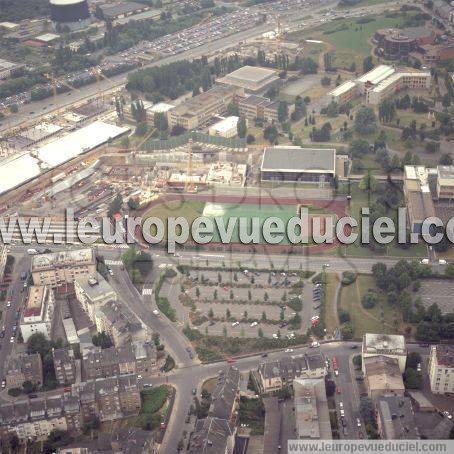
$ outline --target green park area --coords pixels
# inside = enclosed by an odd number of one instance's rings
[[[152,430],[157,429],[164,418],[167,410],[167,405],[166,405],[169,395],[169,391],[167,387],[163,386],[160,386],[149,389],[145,389],[141,391],[141,408],[138,416],[131,417],[123,420],[126,426],[140,427],[146,430]]]
[[[377,291],[374,277],[370,275],[365,275],[359,274],[354,282],[347,286],[342,286],[339,309],[348,312],[353,330],[353,338],[360,339],[365,332],[395,333],[402,322],[402,316],[397,306],[392,306],[386,301],[386,297]],[[363,306],[362,301],[365,295],[371,291],[377,295],[377,301],[374,307],[367,309]]]
[[[363,59],[371,53],[372,46],[370,40],[378,29],[385,28],[399,28],[414,25],[411,20],[417,12],[413,11],[407,11],[403,12],[395,12],[357,18],[349,18],[336,20],[320,26],[313,30],[293,34],[291,38],[295,40],[304,39],[311,39],[323,41],[326,45],[326,51],[333,52],[334,56],[333,65],[340,68],[351,69],[361,72]],[[352,62],[356,64],[352,68]],[[379,1],[375,3],[383,3]]]

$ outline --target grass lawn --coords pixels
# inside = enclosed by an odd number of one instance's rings
[[[337,308],[335,297],[336,289],[339,281],[337,274],[328,273],[327,275],[325,305],[325,327],[328,334],[332,334],[337,327],[338,329]]]
[[[150,389],[146,389],[141,392],[142,407],[140,412],[141,414],[146,413],[150,414],[155,413],[162,408],[167,398],[168,392],[165,386],[160,386]]]
[[[397,327],[401,325],[402,321],[402,317],[397,308],[389,305],[381,294],[378,303],[373,309],[364,309],[361,303],[361,299],[369,289],[376,289],[375,280],[372,275],[360,275],[357,276],[356,281],[350,285],[342,288],[341,295],[341,302],[340,307],[349,313],[354,332],[354,338],[359,339],[365,332],[390,334],[398,331]]]
[[[399,15],[399,17],[385,17],[385,15],[371,16],[367,16],[367,18],[375,19],[370,22],[361,24],[357,22],[360,18],[351,18],[334,21],[323,25],[313,30],[304,32],[303,37],[317,39],[326,42],[334,48],[334,65],[341,68],[349,68],[354,61],[358,72],[362,69],[362,60],[371,53],[372,46],[368,43],[376,30],[383,28],[395,28],[403,25],[407,17],[416,14],[411,11],[407,16]]]
[[[226,229],[229,224],[229,220],[233,218],[237,221],[233,229],[230,242],[236,243],[240,242],[240,227],[241,219],[245,220],[248,226],[248,232],[251,227],[253,218],[257,218],[260,229],[260,242],[264,244],[265,240],[262,234],[264,224],[266,220],[273,217],[278,217],[282,222],[285,227],[291,218],[298,216],[296,205],[261,204],[262,205],[247,203],[229,203],[209,202],[207,203],[190,200],[192,201],[176,201],[155,206],[148,211],[145,216],[146,218],[153,216],[160,218],[166,226],[166,218],[180,216],[186,218],[190,227],[195,218],[199,216],[212,219],[213,223],[213,231],[212,242],[221,242],[221,236],[217,228],[216,219],[222,218]],[[316,207],[307,206],[310,215],[323,214],[330,215],[330,211]],[[289,244],[290,240],[285,232],[281,244]],[[154,230],[151,234],[155,234]]]

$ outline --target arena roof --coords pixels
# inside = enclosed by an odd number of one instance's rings
[[[323,173],[328,172],[335,173],[336,149],[330,149],[302,148],[293,146],[280,146],[276,147],[269,147],[264,150],[261,167],[261,171],[290,172],[308,172]]]
[[[7,158],[0,161],[0,194],[8,191],[23,184],[28,181],[36,177],[40,174],[40,169],[38,161],[28,153],[24,153],[19,155],[15,155]]]
[[[116,126],[100,121],[95,122],[75,131],[63,137],[49,143],[39,148],[37,154],[39,159],[48,167],[54,167],[74,158],[79,155],[89,151],[105,143],[110,139],[116,138],[129,130],[129,128]]]

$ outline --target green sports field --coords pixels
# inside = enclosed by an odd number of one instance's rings
[[[190,201],[174,201],[163,204],[157,205],[149,210],[144,217],[145,219],[151,216],[159,218],[166,224],[166,220],[170,217],[184,217],[188,222],[190,226],[197,217],[202,216],[213,220],[214,228],[213,243],[221,242],[221,235],[219,231],[217,222],[222,219],[226,231],[229,231],[229,220],[232,225],[237,220],[233,230],[232,228],[231,243],[240,243],[239,226],[242,221],[247,227],[246,231],[250,233],[254,221],[259,227],[260,232],[259,243],[265,243],[262,233],[265,220],[275,216],[283,222],[285,227],[290,219],[298,216],[298,205],[283,205],[240,203],[229,203]],[[331,215],[326,210],[319,208],[307,206],[309,212],[309,216],[318,216],[326,217]],[[288,236],[284,234],[284,240],[279,244],[290,244]],[[153,228],[151,232],[153,235],[157,232]],[[337,219],[333,219],[334,224]],[[167,231],[165,236],[167,239]]]

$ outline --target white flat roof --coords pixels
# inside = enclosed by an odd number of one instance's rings
[[[19,186],[31,179],[37,177],[40,173],[40,169],[38,160],[31,156],[30,153],[22,153],[24,154],[15,155],[7,158],[0,161],[0,194]]]
[[[63,137],[49,143],[38,149],[38,157],[47,167],[54,167],[90,150],[130,130],[130,128],[124,127],[120,127],[100,121],[95,122],[75,131]]]
[[[8,29],[13,29],[19,27],[19,24],[11,22],[6,21],[4,22],[0,22],[0,27]]]
[[[229,116],[212,125],[209,129],[213,129],[219,133],[226,132],[232,129],[237,127],[237,122],[238,124],[239,117],[235,116]]]
[[[375,68],[359,77],[357,81],[364,83],[368,82],[374,85],[378,84],[379,82],[388,77],[395,72],[394,68],[388,65],[380,65]]]
[[[52,33],[46,33],[36,37],[35,40],[41,41],[44,42],[50,42],[55,40],[59,38],[60,36],[60,35]]]
[[[353,81],[346,81],[328,93],[328,95],[333,96],[339,96],[353,88],[356,87],[356,83]]]
[[[163,102],[159,102],[151,107],[152,108],[148,109],[150,112],[157,113],[164,113],[174,108],[175,107],[174,105]]]

